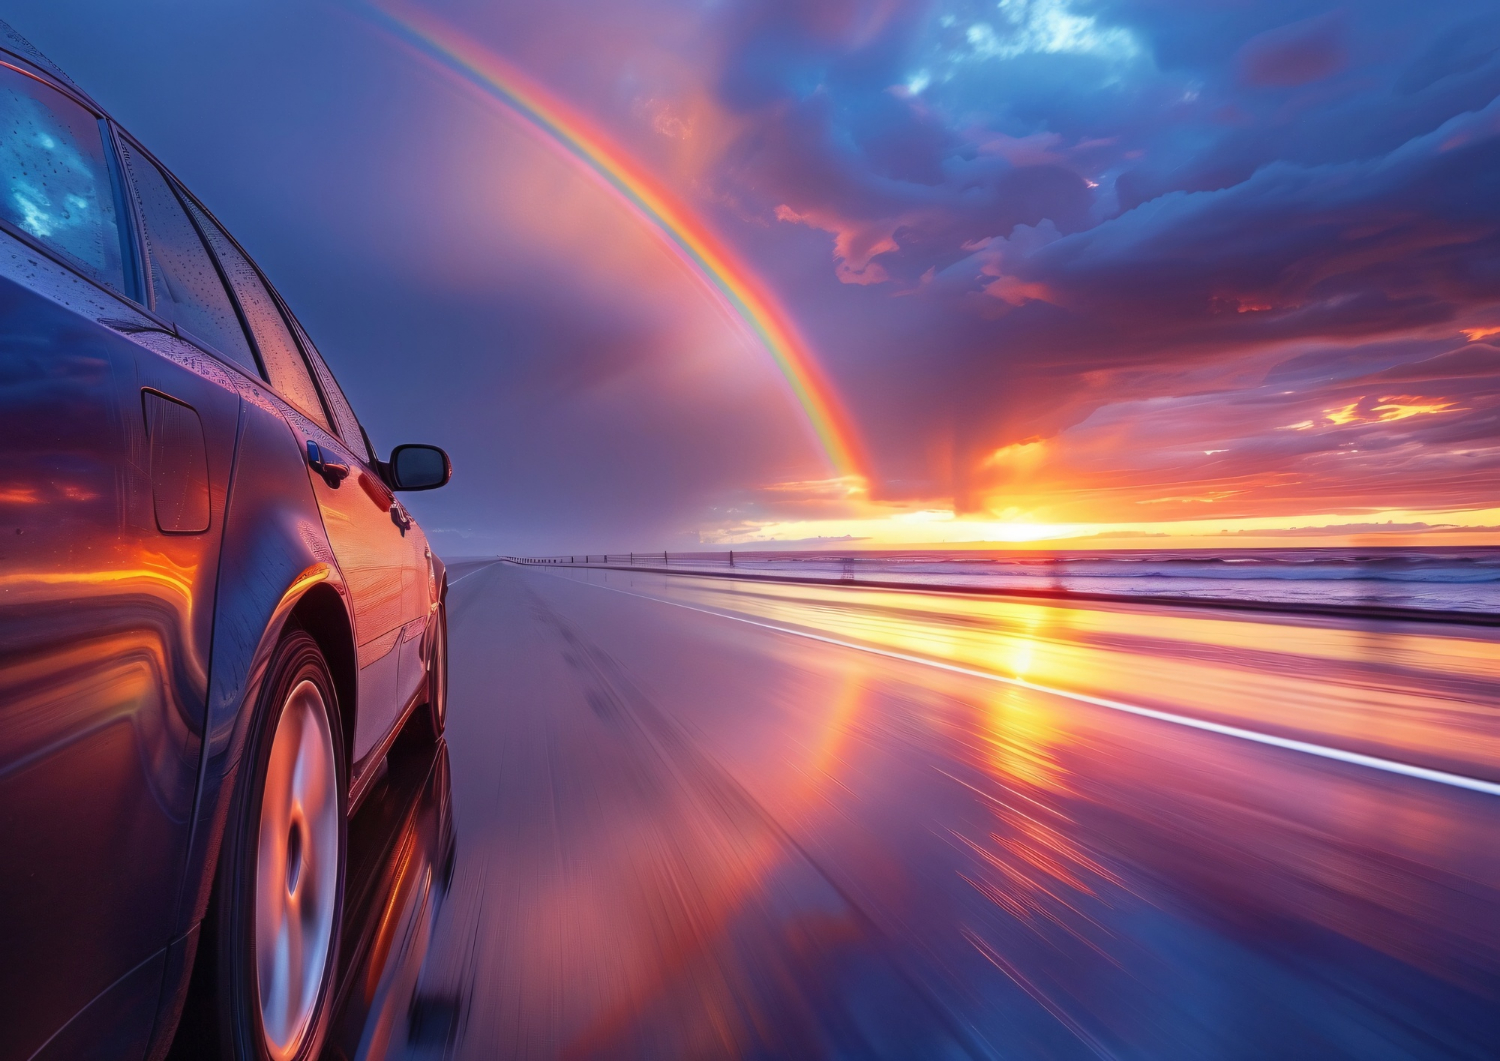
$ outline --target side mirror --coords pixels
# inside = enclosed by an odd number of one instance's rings
[[[451,478],[451,463],[446,452],[435,446],[414,444],[397,446],[392,452],[389,463],[391,486],[396,491],[415,491],[435,489],[446,484]]]

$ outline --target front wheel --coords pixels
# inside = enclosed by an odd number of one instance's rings
[[[428,716],[431,732],[434,739],[442,737],[445,729],[448,688],[448,636],[445,604],[439,603],[432,625],[432,642],[428,655]]]
[[[285,636],[273,656],[225,830],[214,894],[204,926],[205,953],[199,955],[197,972],[202,974],[182,1029],[195,1055],[266,1061],[308,1061],[318,1055],[326,1031],[337,960],[347,857],[346,816],[347,788],[336,700],[327,665],[314,638],[296,629]]]

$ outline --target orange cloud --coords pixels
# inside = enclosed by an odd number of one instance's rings
[[[1400,420],[1413,416],[1439,413],[1455,409],[1457,404],[1448,401],[1432,400],[1402,396],[1381,397],[1382,404],[1375,406],[1373,411],[1380,414],[1377,419],[1382,422]]]
[[[1364,399],[1356,399],[1355,401],[1339,409],[1325,411],[1324,415],[1326,419],[1336,425],[1363,422],[1365,418],[1359,415],[1358,410],[1359,403]]]
[[[1367,399],[1360,398],[1344,406],[1324,412],[1324,419],[1336,425],[1344,425],[1354,423],[1371,423],[1396,421],[1419,415],[1427,415],[1456,410],[1457,406],[1455,402],[1436,399],[1400,395],[1379,397],[1379,403],[1369,409],[1370,416],[1360,411],[1360,407]],[[1311,425],[1308,421],[1291,427],[1300,429]]]
[[[985,292],[1014,306],[1020,306],[1029,301],[1037,300],[1051,302],[1056,300],[1046,285],[1038,282],[1026,282],[1014,276],[1003,275],[983,287]]]
[[[893,237],[893,227],[877,224],[863,224],[847,221],[830,213],[817,211],[798,212],[786,204],[776,206],[775,215],[778,220],[805,225],[833,233],[834,239],[835,272],[841,282],[863,285],[887,282],[891,277],[881,264],[872,260],[879,255],[898,250],[899,246]]]

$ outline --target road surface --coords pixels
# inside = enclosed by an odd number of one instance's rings
[[[352,971],[330,1058],[1483,1058],[1500,1056],[1500,640],[1495,630],[1012,600],[487,563],[450,567],[451,692],[446,753],[403,753],[355,826]]]

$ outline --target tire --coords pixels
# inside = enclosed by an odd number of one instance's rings
[[[446,604],[440,603],[433,621],[433,640],[428,659],[428,720],[433,739],[440,739],[445,731],[448,690],[448,649],[446,611]]]
[[[338,961],[347,856],[347,775],[337,702],[328,668],[316,641],[303,630],[287,632],[273,655],[247,743],[228,818],[187,1009],[172,1055],[179,1057],[220,1057],[248,1061],[312,1061],[320,1052],[328,1027]]]

